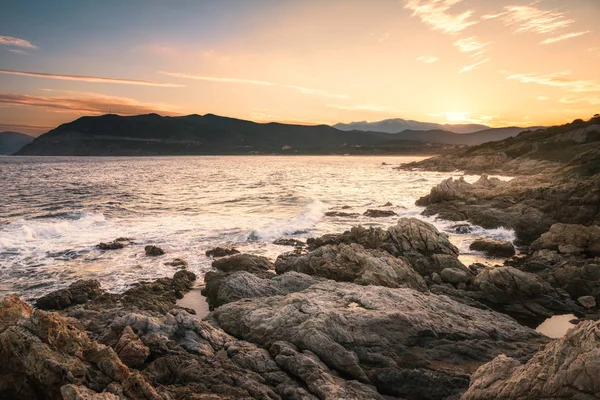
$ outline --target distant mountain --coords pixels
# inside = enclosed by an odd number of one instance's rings
[[[479,131],[490,128],[489,126],[478,124],[442,124],[416,121],[412,120],[406,120],[398,118],[374,122],[360,121],[362,122],[340,123],[333,125],[336,129],[347,131],[355,130],[370,131],[376,131],[390,133],[396,133],[408,130],[422,131],[435,130],[443,130],[461,134]]]
[[[9,155],[14,153],[21,149],[24,146],[30,143],[34,140],[34,137],[18,132],[5,131],[0,133],[0,155]]]
[[[326,125],[308,126],[273,123],[265,124],[208,114],[203,116],[195,115],[176,117],[162,117],[156,114],[151,114],[125,117],[110,114],[96,117],[83,117],[58,127],[37,138],[19,151],[18,155],[196,155],[223,154],[426,154],[439,153],[450,147],[438,141],[429,143],[418,135],[396,135],[387,133],[356,131],[345,132]],[[430,136],[450,137],[459,135],[441,131]]]

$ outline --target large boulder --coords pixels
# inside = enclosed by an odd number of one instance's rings
[[[467,306],[451,300],[447,297],[428,294],[405,288],[394,289],[373,285],[367,286],[331,281],[314,284],[304,291],[282,296],[248,299],[223,305],[210,315],[228,334],[249,341],[269,350],[278,362],[283,348],[294,359],[296,348],[333,371],[335,375],[374,385],[380,394],[398,397],[429,399],[442,399],[460,394],[468,385],[470,373],[479,365],[502,353],[526,360],[546,339],[531,329],[522,326],[508,316]],[[286,369],[296,371],[304,364],[305,357],[293,361],[295,365],[287,365]],[[301,376],[310,377],[306,370]]]
[[[469,389],[460,399],[465,400],[483,400],[494,399],[517,400],[558,399],[600,399],[600,322],[586,321],[569,330],[564,337],[549,344],[525,364],[505,355],[501,355],[481,367],[472,375]]]
[[[75,304],[82,304],[101,295],[103,291],[100,287],[99,281],[95,280],[78,280],[72,284],[67,288],[55,291],[37,299],[36,304],[37,307],[44,310],[60,310]]]
[[[531,249],[535,251],[544,249],[557,251],[558,253],[571,254],[577,254],[584,253],[591,257],[595,257],[600,256],[600,227],[595,225],[587,227],[582,225],[558,223],[551,226],[549,231],[545,233],[531,245]]]
[[[228,273],[238,271],[246,271],[251,273],[268,271],[272,271],[275,269],[273,263],[264,257],[247,254],[236,254],[231,256],[223,258],[213,261],[212,267],[222,272]]]
[[[512,243],[508,241],[504,241],[489,239],[482,238],[474,241],[469,247],[470,250],[480,251],[491,257],[496,257],[501,258],[512,257],[516,253],[514,247]]]
[[[276,270],[278,274],[294,271],[306,274],[344,282],[352,282],[363,285],[377,285],[389,287],[407,287],[426,292],[427,288],[423,279],[411,266],[406,260],[394,257],[382,250],[366,249],[357,243],[353,243],[348,245],[344,244],[323,246],[305,255],[285,254],[279,257],[276,262]]]

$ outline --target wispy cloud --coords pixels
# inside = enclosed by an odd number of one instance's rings
[[[349,105],[326,104],[326,107],[338,109],[342,110],[357,111],[385,112],[397,112],[397,110],[391,107],[371,104]]]
[[[544,101],[549,100],[549,97],[545,96],[537,96],[536,99],[540,101]]]
[[[111,83],[116,84],[139,85],[148,86],[171,87],[182,87],[185,85],[180,85],[168,83],[161,83],[152,81],[103,77],[93,76],[67,75],[50,73],[32,72],[12,70],[0,69],[0,73],[6,74],[42,78],[64,80],[89,82],[98,83]]]
[[[600,96],[579,96],[572,95],[568,96],[564,96],[558,101],[564,104],[570,104],[582,102],[586,102],[593,105],[597,105],[600,104]]]
[[[0,92],[0,104],[4,104],[16,106],[22,106],[41,107],[51,110],[67,111],[82,114],[105,114],[112,110],[111,112],[126,115],[133,115],[149,113],[156,113],[179,114],[173,111],[173,106],[160,104],[144,103],[130,98],[99,95],[84,94],[78,95],[74,91],[72,96],[41,96],[7,93]]]
[[[532,83],[549,86],[564,88],[572,92],[589,92],[600,91],[600,84],[589,80],[576,80],[569,78],[572,72],[567,70],[548,74],[512,74],[507,76],[507,79],[512,80],[517,80],[523,83]]]
[[[28,55],[29,53],[23,50],[19,49],[9,49],[9,51],[14,53],[24,55]]]
[[[9,36],[0,36],[0,45],[4,45],[23,48],[29,49],[33,50],[38,48],[37,46],[26,40]]]
[[[298,91],[303,94],[320,96],[325,97],[341,99],[347,98],[347,96],[343,94],[330,93],[326,91],[318,89],[314,89],[305,87],[290,85],[285,85],[282,87],[293,89]]]
[[[247,79],[241,78],[219,77],[199,75],[183,73],[174,72],[170,72],[160,71],[160,73],[168,76],[187,79],[225,83],[238,83],[255,85],[268,86],[275,86],[276,83],[259,80]]]
[[[505,26],[515,26],[515,32],[532,32],[542,34],[553,32],[557,30],[566,28],[573,24],[575,21],[566,17],[564,13],[553,11],[544,10],[536,7],[533,4],[529,6],[508,6],[504,7],[504,12],[496,14],[491,14],[481,17],[487,19],[501,18]]]
[[[546,39],[540,42],[542,44],[549,44],[577,37],[588,33],[592,31],[586,31],[576,32],[564,34],[559,36]]]
[[[439,58],[438,57],[430,56],[420,56],[415,60],[429,64],[433,63],[439,60]]]
[[[461,52],[467,52],[471,53],[475,52],[474,56],[475,55],[479,55],[483,54],[486,48],[494,42],[482,42],[477,39],[479,38],[472,36],[474,37],[470,37],[457,40],[454,44]]]
[[[458,14],[449,12],[453,6],[463,2],[463,0],[404,0],[405,8],[413,11],[413,16],[419,17],[421,21],[431,26],[434,30],[438,30],[450,34],[456,34],[479,22],[471,18],[473,14],[473,10],[468,10]]]
[[[17,131],[23,133],[38,134],[49,130],[54,128],[54,126],[33,125],[23,124],[18,124],[0,123],[0,131]]]
[[[343,99],[347,97],[346,95],[342,94],[331,93],[323,90],[294,85],[283,85],[276,83],[267,81],[243,78],[219,77],[182,73],[159,71],[162,74],[174,77],[188,79],[221,83],[230,83],[245,84],[263,86],[276,86],[295,90],[303,94],[319,96],[332,98]]]
[[[460,74],[461,73],[469,72],[475,69],[481,65],[486,63],[490,61],[490,58],[486,58],[473,64],[466,66],[459,70]]]

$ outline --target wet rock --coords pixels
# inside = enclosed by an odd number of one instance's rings
[[[582,296],[577,299],[577,300],[581,305],[588,309],[592,309],[596,307],[596,299],[592,296]]]
[[[369,209],[362,214],[367,217],[376,218],[389,217],[394,216],[398,216],[396,215],[398,214],[391,210],[389,210]]]
[[[95,280],[78,280],[72,284],[67,288],[55,291],[37,299],[36,304],[37,307],[44,310],[60,310],[75,304],[82,304],[101,295],[103,291],[100,287],[99,281]]]
[[[216,258],[229,256],[240,253],[239,251],[233,248],[228,248],[216,247],[216,248],[206,251],[205,255],[208,257]]]
[[[163,249],[154,245],[149,245],[145,247],[145,254],[148,256],[157,256],[164,255],[165,253]]]
[[[387,202],[380,207],[392,207],[393,205],[392,203],[388,201],[389,202]]]
[[[591,257],[600,256],[600,227],[596,226],[591,226],[587,227],[582,225],[557,223],[552,226],[549,231],[545,233],[531,245],[531,250],[550,250],[557,251],[564,254],[577,254],[584,253]]]
[[[125,326],[119,339],[113,347],[124,364],[131,368],[138,368],[143,365],[150,354],[149,348],[143,343],[130,326]]]
[[[238,254],[213,261],[212,267],[220,271],[225,272],[246,271],[251,273],[258,272],[270,271],[274,270],[274,264],[266,258],[264,257],[247,254]]]
[[[102,250],[112,250],[121,249],[129,245],[133,244],[133,239],[124,237],[120,237],[111,242],[103,242],[99,243],[96,247]]]
[[[468,385],[470,371],[500,353],[510,354],[525,360],[546,340],[533,330],[521,326],[515,321],[504,315],[467,306],[451,300],[447,297],[421,293],[411,289],[392,289],[379,286],[362,286],[349,283],[327,281],[313,285],[304,291],[282,296],[248,299],[223,305],[212,312],[212,318],[229,334],[257,344],[272,351],[276,359],[282,351],[299,366],[309,362],[305,357],[298,358],[294,348],[301,349],[320,365],[321,363],[335,375],[374,385],[380,394],[398,397],[429,399],[441,399],[459,395]],[[305,384],[311,387],[309,371],[305,369],[302,374],[295,374],[292,366],[283,366],[302,379],[309,379]],[[292,347],[280,346],[278,342],[288,342]]]
[[[307,244],[299,240],[295,239],[284,238],[280,238],[272,242],[274,243],[272,244],[284,246],[303,247]]]
[[[476,239],[469,247],[469,249],[477,251],[482,251],[487,255],[491,257],[496,257],[500,258],[511,257],[515,255],[515,249],[511,242],[488,239]]]
[[[382,250],[366,249],[358,244],[354,243],[348,245],[344,244],[323,246],[305,255],[286,254],[279,256],[275,264],[277,273],[281,274],[293,271],[343,282],[352,282],[363,285],[378,285],[390,287],[407,287],[426,292],[426,285],[423,279],[411,266],[406,260],[394,257]]]
[[[325,213],[325,216],[330,217],[341,217],[352,218],[357,217],[361,214],[355,213],[351,213],[336,211],[329,211]]]
[[[472,279],[472,275],[466,271],[461,269],[451,268],[446,268],[441,271],[440,275],[443,281],[451,284],[456,285],[463,283],[469,283]]]
[[[600,397],[600,382],[597,378],[600,370],[600,322],[586,321],[580,323],[562,338],[549,344],[525,364],[505,355],[501,355],[481,367],[472,375],[469,389],[460,399],[471,400],[504,399],[508,400],[561,399],[592,399]]]
[[[457,234],[468,234],[473,232],[473,226],[469,224],[455,224],[457,225],[453,225],[450,227],[451,231]]]
[[[189,266],[188,262],[184,260],[179,258],[175,258],[175,259],[169,262],[165,262],[164,265],[169,266],[176,267],[180,267],[184,269],[188,267]]]
[[[395,257],[403,257],[421,276],[429,276],[434,272],[440,273],[443,268],[456,268],[463,269],[467,268],[457,259],[459,253],[458,249],[450,242],[445,234],[439,232],[433,225],[415,218],[400,218],[395,225],[385,230],[378,228],[353,227],[351,230],[338,235],[327,235],[314,239],[306,239],[310,251],[326,245],[358,243],[367,249],[378,249],[386,251]]]

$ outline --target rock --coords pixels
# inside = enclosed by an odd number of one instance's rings
[[[143,365],[150,354],[150,350],[140,339],[134,332],[130,326],[126,326],[123,330],[121,336],[117,342],[113,347],[124,364],[131,368],[138,368]]]
[[[393,205],[392,203],[388,201],[389,202],[387,202],[380,207],[392,207]]]
[[[215,258],[224,257],[240,253],[239,251],[233,248],[228,248],[216,247],[216,248],[206,251],[205,256]]]
[[[169,266],[176,267],[180,267],[184,269],[188,267],[189,266],[188,262],[184,260],[179,258],[176,258],[169,262],[165,262],[164,265]]]
[[[149,245],[145,247],[145,254],[148,256],[158,256],[163,255],[166,253],[161,248],[154,245]]]
[[[437,284],[442,284],[443,281],[441,276],[438,273],[434,272],[431,276],[432,281]]]
[[[558,251],[559,253],[574,254],[585,253],[591,257],[595,257],[600,256],[600,227],[594,225],[587,227],[582,225],[558,223],[551,226],[549,231],[541,235],[539,239],[532,243],[531,249],[535,251],[544,249]]]
[[[581,305],[588,309],[592,309],[596,307],[596,299],[592,296],[582,296],[577,299],[577,300]]]
[[[441,274],[441,279],[445,282],[455,285],[462,283],[468,283],[472,280],[472,276],[464,270],[453,268],[446,268],[441,271],[440,276]]]
[[[502,352],[526,360],[546,339],[534,331],[501,314],[478,309],[458,303],[446,297],[427,294],[404,288],[393,289],[379,286],[363,286],[326,280],[302,291],[283,296],[248,299],[223,305],[211,314],[220,327],[230,334],[268,349],[282,367],[300,377],[309,388],[317,380],[308,373],[322,364],[335,375],[374,385],[380,394],[398,397],[429,399],[440,399],[459,395],[468,385],[470,373],[478,366]],[[316,365],[297,353],[293,349],[300,349],[316,361]],[[285,363],[277,358],[282,354],[289,358]]]
[[[496,257],[501,258],[514,256],[516,252],[514,247],[511,242],[505,241],[501,241],[489,239],[476,239],[469,247],[469,249],[477,251],[482,251],[487,255],[491,257]]]
[[[82,304],[93,298],[100,296],[103,292],[100,288],[100,283],[96,280],[78,280],[65,289],[58,290],[48,294],[36,300],[36,306],[41,309],[46,310],[60,310],[75,304]]]
[[[349,217],[355,218],[353,217],[357,217],[361,214],[355,213],[351,213],[336,211],[329,211],[325,213],[325,216],[330,217],[344,217],[351,218]]]
[[[76,385],[68,384],[61,387],[60,390],[63,400],[119,400],[122,398],[112,393],[98,393],[93,391],[82,385]]]
[[[473,232],[473,226],[469,224],[456,224],[451,226],[450,227],[450,228],[454,233],[459,234],[468,234]]]
[[[358,244],[354,243],[348,245],[344,244],[323,246],[305,255],[285,254],[278,257],[275,265],[277,274],[293,271],[343,282],[352,282],[363,285],[377,285],[391,287],[407,287],[422,291],[427,290],[424,280],[410,265],[406,260],[394,257],[382,250],[366,249]]]
[[[133,244],[133,239],[124,237],[120,237],[114,240],[115,241],[105,243],[103,242],[98,244],[96,247],[102,250],[111,250],[120,249],[132,244]]]
[[[274,243],[272,244],[284,246],[305,247],[305,243],[299,240],[295,239],[284,238],[280,238],[272,242]]]
[[[238,254],[212,261],[212,267],[220,271],[225,272],[246,271],[252,273],[258,272],[271,271],[275,269],[274,264],[266,258],[264,257],[246,254]]]
[[[368,217],[375,218],[398,216],[396,215],[398,214],[391,210],[368,209],[368,210],[363,213],[363,215]]]
[[[548,344],[523,366],[519,361],[505,355],[500,355],[490,362],[481,366],[472,376],[469,390],[460,398],[464,400],[478,400],[497,399],[514,400],[555,399],[592,399],[600,397],[600,383],[598,379],[600,368],[600,322],[584,321],[566,333],[564,337]]]
[[[310,238],[306,240],[310,251],[326,245],[358,243],[367,249],[378,249],[386,251],[395,257],[402,257],[418,272],[423,276],[428,276],[445,268],[456,268],[463,269],[467,268],[457,259],[459,253],[458,249],[450,242],[445,234],[439,232],[433,225],[415,218],[399,218],[396,225],[385,230],[378,228],[353,227],[351,230],[339,235],[325,235],[315,239]]]

